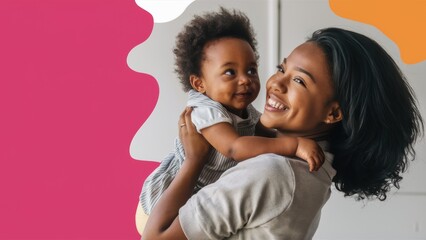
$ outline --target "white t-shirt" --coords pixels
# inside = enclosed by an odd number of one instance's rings
[[[188,239],[202,240],[207,239],[237,239],[252,240],[266,239],[270,240],[295,239],[299,240],[312,238],[318,226],[322,207],[330,197],[332,179],[336,173],[332,166],[333,155],[329,153],[324,149],[326,160],[318,172],[309,172],[307,162],[274,154],[264,154],[242,162],[223,173],[219,180],[207,186],[191,197],[185,205],[179,210],[179,218],[182,228]],[[324,142],[319,144],[324,146]]]

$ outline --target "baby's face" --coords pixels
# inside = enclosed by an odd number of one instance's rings
[[[257,68],[257,60],[252,48],[246,41],[235,38],[222,38],[208,43],[204,49],[204,58],[201,64],[201,78],[205,93],[209,97],[225,106],[228,110],[237,115],[241,115],[248,105],[254,101],[259,93],[260,85]]]

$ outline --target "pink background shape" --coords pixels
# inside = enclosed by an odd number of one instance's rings
[[[152,77],[134,72],[127,66],[126,58],[131,49],[148,38],[153,26],[152,16],[137,6],[133,0],[60,0],[45,0],[41,1],[25,0],[8,0],[0,2],[0,112],[0,161],[0,239],[139,239],[134,223],[134,214],[142,182],[157,164],[132,160],[129,153],[129,145],[135,133],[152,111],[158,98],[158,84]]]

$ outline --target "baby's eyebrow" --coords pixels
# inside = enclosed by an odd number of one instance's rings
[[[250,65],[257,67],[258,67],[258,63],[256,62],[252,62]]]
[[[221,65],[222,67],[231,66],[235,65],[235,63],[231,62],[227,62]]]
[[[222,63],[221,67],[229,67],[237,65],[235,62],[227,62],[223,64]],[[253,66],[258,67],[258,63],[254,61],[255,62],[251,62],[249,65],[249,66]]]

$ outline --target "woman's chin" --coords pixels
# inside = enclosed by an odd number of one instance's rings
[[[277,126],[275,125],[277,125],[276,121],[275,121],[268,116],[267,116],[264,114],[262,114],[259,121],[260,121],[260,122],[264,127],[269,128],[277,128]]]

